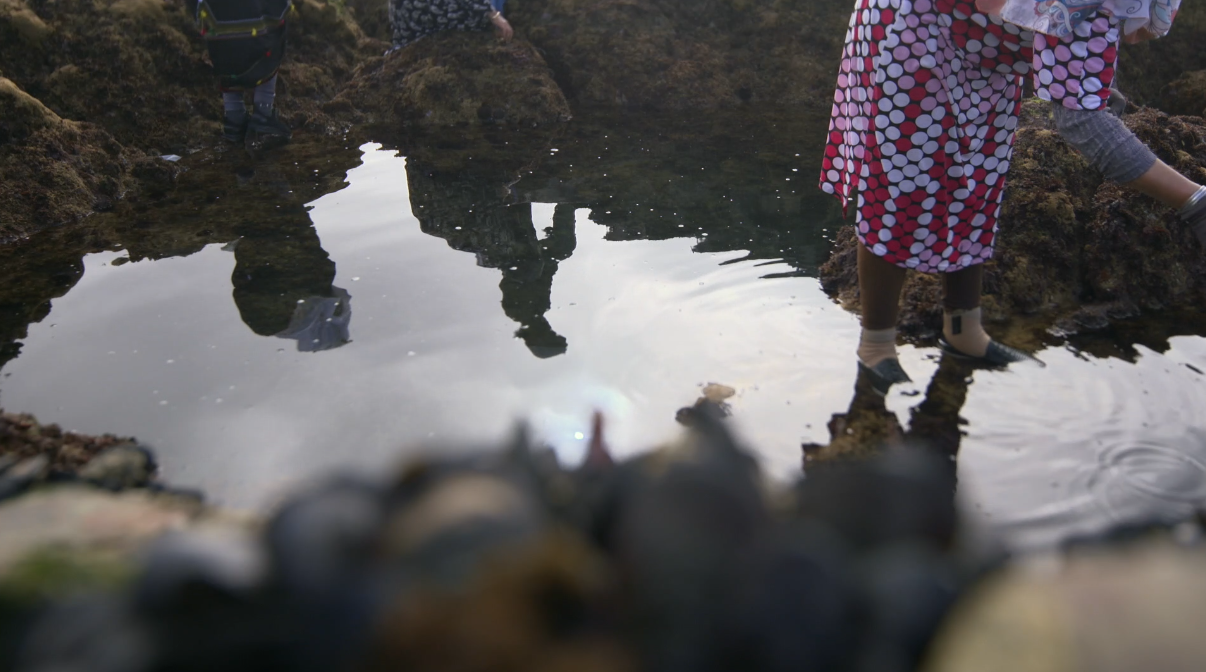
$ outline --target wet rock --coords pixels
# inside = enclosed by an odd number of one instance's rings
[[[15,459],[27,458],[45,455],[50,461],[50,468],[58,473],[74,474],[95,456],[110,447],[133,443],[132,439],[117,437],[113,435],[89,436],[63,431],[55,424],[41,424],[32,415],[4,413],[0,410],[0,457],[9,456]]]
[[[203,511],[195,500],[135,491],[114,494],[91,488],[64,485],[51,488],[43,488],[7,502],[0,508],[0,575],[30,553],[49,547],[76,549],[103,548],[116,553],[131,554],[148,540],[168,530],[183,528]]]
[[[549,0],[519,4],[508,13],[518,32],[546,54],[558,82],[576,107],[692,111],[755,106],[811,107],[828,109],[850,8],[847,2],[754,3],[737,0],[712,0],[684,3],[673,0],[631,0],[599,2],[588,0]]]
[[[701,394],[692,407],[685,407],[678,410],[675,417],[676,421],[685,426],[692,426],[696,417],[696,413],[701,411],[703,407],[708,405],[720,411],[725,417],[731,413],[731,409],[726,400],[736,395],[736,390],[729,386],[716,383],[708,383],[702,387]]]
[[[157,469],[154,457],[148,449],[137,444],[127,443],[112,447],[99,454],[87,463],[78,473],[80,479],[105,489],[116,491],[146,486],[150,483]]]
[[[808,669],[828,670],[849,669],[854,662],[859,644],[859,622],[863,614],[855,575],[849,569],[854,562],[845,544],[829,531],[817,525],[782,524],[757,544],[739,572],[736,581],[734,604],[726,628],[726,669],[758,670],[774,672]]]
[[[45,455],[38,455],[5,467],[0,473],[0,502],[21,493],[36,483],[44,480],[49,473],[50,461]]]
[[[529,42],[519,39],[503,44],[491,34],[472,32],[448,32],[425,38],[387,56],[373,59],[360,66],[349,85],[330,106],[347,106],[361,113],[365,122],[395,127],[400,125],[439,126],[494,124],[536,125],[567,121],[570,117],[570,108],[543,57]]]
[[[1059,672],[1111,672],[1138,669],[1166,672],[1197,670],[1206,665],[1206,648],[1198,625],[1206,615],[1206,604],[1199,597],[1206,588],[1203,582],[1206,555],[1200,547],[1187,549],[1151,540],[1120,549],[1099,548],[1064,560],[1051,558],[1044,562],[1017,565],[986,580],[958,604],[935,641],[930,659],[923,669],[932,672],[963,670]]]
[[[1206,117],[1206,69],[1186,73],[1176,80],[1167,85],[1162,92],[1161,108],[1170,114],[1183,115],[1193,115]]]

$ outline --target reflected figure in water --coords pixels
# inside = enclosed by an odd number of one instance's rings
[[[924,400],[912,409],[908,429],[903,428],[894,413],[887,408],[884,395],[878,392],[872,374],[860,365],[852,399],[847,412],[833,415],[829,423],[830,443],[826,445],[808,444],[803,445],[805,469],[828,462],[874,457],[895,446],[906,446],[940,455],[949,464],[951,481],[953,486],[957,456],[961,445],[963,418],[959,415],[967,398],[973,366],[955,356],[943,353],[937,370],[926,389]]]
[[[241,237],[224,248],[234,252],[236,264],[231,277],[234,300],[244,323],[256,334],[294,340],[300,352],[316,352],[340,347],[350,341],[349,329],[351,316],[350,297],[347,291],[333,284],[337,266],[322,247],[318,236],[302,205],[281,204],[274,217],[264,220],[246,221],[236,229]]]
[[[542,359],[564,354],[568,347],[566,339],[552,328],[544,314],[551,308],[551,286],[560,262],[570,258],[576,246],[574,206],[562,204],[556,206],[551,227],[545,229],[546,238],[538,238],[532,218],[531,205],[526,203],[510,204],[504,201],[510,194],[496,181],[469,178],[463,175],[438,175],[418,161],[407,161],[407,172],[412,208],[423,232],[446,240],[453,249],[474,253],[479,267],[501,269],[503,276],[500,285],[504,313],[521,326],[515,333],[535,356]]]

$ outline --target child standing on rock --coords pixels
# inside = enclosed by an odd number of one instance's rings
[[[259,146],[286,143],[291,137],[291,130],[279,116],[275,104],[277,72],[285,52],[288,14],[292,7],[290,0],[201,0],[189,3],[194,10],[197,23],[204,38],[223,95],[224,107],[223,138],[235,143],[247,142]],[[252,91],[252,110],[248,112],[245,101],[246,91]]]
[[[1052,102],[1058,131],[1106,177],[1172,206],[1206,246],[1206,190],[1162,162],[1108,110],[1120,42],[1135,42],[1165,33],[1180,0],[1107,0],[1097,3],[1076,2],[1074,13],[1065,8],[1051,34],[1030,31],[1002,19],[998,12],[1015,0],[859,0],[852,18],[840,70],[820,186],[847,204],[857,197],[858,274],[863,326],[858,352],[859,362],[879,392],[910,379],[898,362],[895,348],[899,298],[907,269],[944,274],[945,288],[942,348],[948,352],[997,366],[1030,358],[1026,354],[992,340],[981,326],[980,303],[984,261],[992,256],[1002,198],[1018,122],[1024,75],[1033,74],[1037,96]],[[1052,10],[1060,1],[1030,2],[1029,12]]]

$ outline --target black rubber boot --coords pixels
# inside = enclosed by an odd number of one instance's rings
[[[233,143],[240,144],[244,142],[249,126],[249,116],[244,110],[242,113],[234,112],[236,113],[227,112],[224,117],[223,128],[223,138]]]
[[[274,106],[266,114],[257,108],[251,115],[248,130],[247,142],[259,148],[287,143],[291,138],[291,129],[279,116],[277,110]]]

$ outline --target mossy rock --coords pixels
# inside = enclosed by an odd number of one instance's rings
[[[570,119],[570,108],[545,61],[531,43],[518,39],[505,44],[485,32],[449,32],[427,37],[387,56],[373,59],[360,67],[348,88],[335,100],[334,105],[345,105],[359,112],[365,122],[390,126],[439,127],[488,124],[537,125],[559,122]]]
[[[1187,72],[1164,88],[1161,94],[1161,108],[1171,114],[1182,115],[1192,115],[1206,117],[1206,70]]]

